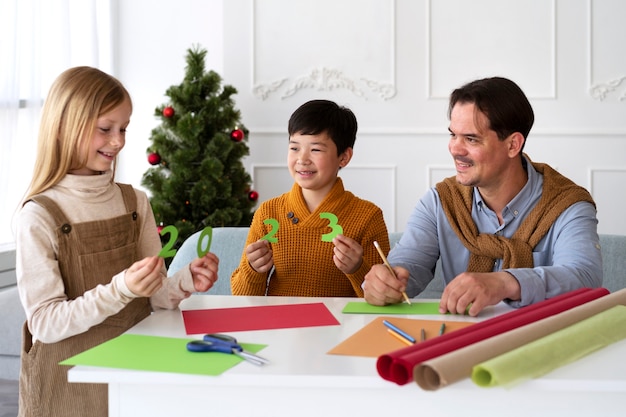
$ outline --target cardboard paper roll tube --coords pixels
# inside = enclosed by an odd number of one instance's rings
[[[609,294],[608,290],[604,288],[591,289],[587,288],[581,288],[535,304],[527,306],[473,325],[409,347],[380,356],[377,361],[377,370],[380,376],[399,385],[404,385],[413,380],[414,367],[425,361],[522,326],[559,313]]]
[[[472,381],[477,385],[483,387],[490,387],[508,385],[527,379],[539,377],[548,373],[562,366],[569,364],[603,348],[626,338],[626,305],[617,305],[574,324],[481,363],[475,366],[472,371]]]
[[[553,316],[548,317],[527,325],[434,358],[417,365],[414,369],[414,380],[420,387],[426,390],[436,390],[463,379],[471,376],[473,366],[538,339],[607,310],[617,305],[626,305],[626,288],[613,293],[599,298]]]

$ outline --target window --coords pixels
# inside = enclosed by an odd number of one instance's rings
[[[112,18],[115,0],[5,0],[0,18],[0,59],[3,64],[0,73],[0,155],[0,247],[11,247],[14,241],[14,218],[19,204],[29,184],[36,152],[37,131],[41,106],[51,83],[65,69],[79,65],[91,65],[111,74],[113,65],[112,54]]]

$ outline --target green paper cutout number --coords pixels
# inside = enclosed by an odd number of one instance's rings
[[[338,224],[338,219],[336,215],[332,213],[326,212],[322,212],[324,213],[320,213],[320,218],[327,219],[329,220],[328,228],[329,226],[331,228],[331,232],[322,235],[321,240],[325,242],[332,242],[335,236],[343,233],[343,229],[341,225]]]
[[[211,245],[212,241],[212,227],[208,226],[202,230],[199,236],[197,246],[197,252],[198,258],[200,258],[207,254],[210,250]],[[203,250],[203,247],[202,249],[204,238],[207,237],[207,241],[206,246]]]
[[[169,239],[158,255],[160,257],[167,258],[175,256],[176,251],[173,247],[178,237],[178,231],[173,224],[165,227],[161,230],[160,235],[163,236],[166,234],[169,234]]]
[[[275,243],[278,242],[278,238],[274,236],[278,232],[279,228],[279,223],[276,219],[272,218],[264,219],[263,223],[271,226],[271,230],[265,235],[260,239],[265,240],[266,240],[271,243]]]
[[[338,219],[336,215],[328,212],[320,213],[320,218],[329,220],[328,228],[332,228],[330,232],[322,235],[321,240],[325,242],[332,242],[335,236],[343,233],[343,229],[341,225],[338,224]],[[277,243],[279,239],[275,236],[279,229],[280,225],[277,219],[272,218],[268,218],[263,221],[264,224],[272,226],[269,232],[260,239],[262,240],[266,240],[272,243]]]
[[[164,258],[174,257],[178,251],[173,248],[178,238],[179,233],[175,226],[171,225],[168,225],[161,230],[160,235],[163,236],[167,234],[169,235],[168,240],[159,253],[158,256]],[[202,231],[198,239],[197,248],[197,253],[199,258],[204,256],[209,252],[212,240],[212,228],[207,225]],[[205,250],[202,248],[205,236],[208,237]]]

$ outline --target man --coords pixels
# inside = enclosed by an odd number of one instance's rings
[[[432,279],[437,259],[440,258],[445,285],[439,308],[440,312],[475,316],[486,307],[504,301],[515,307],[522,307],[582,287],[599,287],[602,282],[602,265],[595,204],[588,192],[546,165],[533,163],[522,151],[534,121],[533,109],[522,91],[514,82],[504,78],[494,77],[471,82],[451,93],[448,112],[450,137],[449,151],[454,160],[457,174],[439,183],[420,200],[410,217],[400,242],[391,251],[387,259],[394,269],[395,276],[383,265],[375,265],[365,277],[363,287],[366,301],[375,306],[402,302],[402,290],[412,297],[420,293]]]

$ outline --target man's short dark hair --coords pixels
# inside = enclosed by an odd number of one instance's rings
[[[509,79],[498,77],[493,77],[473,81],[453,91],[450,97],[448,112],[449,119],[453,108],[457,103],[473,103],[477,110],[485,114],[490,124],[489,128],[497,133],[499,139],[502,140],[518,131],[526,139],[534,123],[534,115],[532,107],[526,96],[518,85]]]

